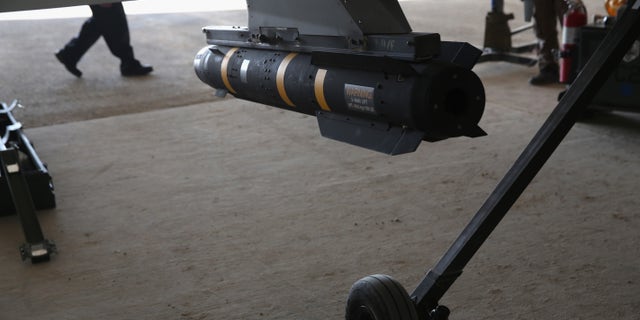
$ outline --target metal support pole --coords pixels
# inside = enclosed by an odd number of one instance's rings
[[[438,307],[439,301],[461,273],[465,266],[529,184],[561,142],[595,95],[636,39],[640,36],[640,1],[631,0],[626,11],[613,27],[549,117],[499,184],[457,239],[436,265],[425,277],[411,295],[418,307],[418,312],[431,319],[430,313]]]

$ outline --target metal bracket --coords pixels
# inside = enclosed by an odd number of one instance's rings
[[[34,263],[49,261],[52,254],[57,252],[56,245],[52,241],[45,239],[40,243],[33,244],[27,243],[23,244],[20,248],[20,253],[23,261],[30,259]]]

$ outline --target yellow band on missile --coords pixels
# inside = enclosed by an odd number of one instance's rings
[[[295,107],[295,104],[291,101],[286,92],[285,87],[285,76],[286,70],[289,64],[297,55],[297,53],[289,53],[283,60],[280,64],[277,71],[276,77],[276,81],[277,89],[281,98],[287,105],[291,107]]]
[[[327,111],[331,111],[331,109],[328,105],[324,93],[324,83],[327,72],[327,69],[318,69],[315,77],[314,86],[315,97],[322,110]]]
[[[233,55],[238,49],[239,48],[231,48],[227,53],[223,59],[221,65],[221,74],[222,80],[227,90],[233,94],[236,94],[236,92],[232,87],[229,81],[228,74],[228,67],[229,61]]]

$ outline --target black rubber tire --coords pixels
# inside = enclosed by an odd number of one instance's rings
[[[357,281],[350,290],[347,302],[345,320],[419,320],[415,305],[401,284],[389,276],[378,274],[365,277]]]

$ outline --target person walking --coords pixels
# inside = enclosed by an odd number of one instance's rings
[[[120,71],[122,76],[141,76],[149,74],[153,71],[153,67],[148,65],[141,64],[134,56],[133,48],[130,43],[130,38],[126,14],[121,3],[117,3],[94,5],[90,5],[92,16],[84,22],[78,35],[70,40],[66,45],[54,55],[65,67],[72,74],[77,77],[82,77],[82,72],[76,67],[82,57],[97,40],[102,36],[112,54],[120,59]]]

